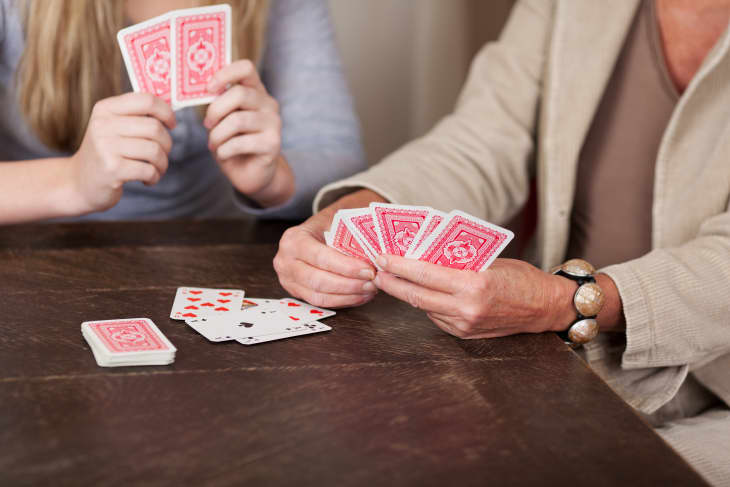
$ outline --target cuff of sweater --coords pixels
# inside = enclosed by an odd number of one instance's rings
[[[384,198],[390,203],[399,203],[404,204],[402,200],[388,191],[387,189],[363,179],[359,179],[357,175],[356,176],[329,184],[320,190],[314,198],[312,205],[313,212],[316,213],[330,205],[347,194],[352,193],[361,189],[368,189],[377,193]]]
[[[617,286],[622,304],[626,323],[626,348],[622,356],[622,368],[629,369],[634,369],[654,366],[651,359],[655,344],[654,332],[647,299],[645,295],[639,278],[630,263],[609,266],[599,271],[609,276]]]
[[[366,171],[346,179],[328,184],[319,191],[315,197],[313,203],[313,212],[316,213],[326,207],[333,203],[346,194],[362,189],[368,189],[377,193],[384,198],[390,203],[397,204],[409,204],[408,198],[399,191],[397,185],[390,185],[374,178],[370,177],[370,171]]]
[[[300,220],[310,217],[310,204],[321,179],[321,174],[314,170],[317,165],[317,157],[304,152],[288,152],[284,155],[290,163],[295,182],[295,193],[285,202],[279,205],[264,208],[246,196],[238,192],[235,193],[235,201],[239,209],[249,215],[264,219],[295,219]],[[292,164],[291,160],[296,160],[298,164]]]

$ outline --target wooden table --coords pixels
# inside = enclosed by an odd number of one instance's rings
[[[589,368],[553,334],[462,342],[438,330],[418,311],[383,294],[363,308],[344,310],[326,321],[332,332],[248,347],[233,343],[211,344],[183,323],[167,318],[177,285],[244,288],[249,297],[283,297],[271,263],[283,225],[236,222],[169,222],[159,223],[75,224],[0,228],[0,485],[281,485],[366,486],[575,485],[605,486],[705,485],[695,472],[623,403]],[[79,331],[81,321],[149,316],[179,349],[172,366],[98,368]]]

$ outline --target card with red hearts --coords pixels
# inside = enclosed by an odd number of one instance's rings
[[[330,310],[313,306],[304,302],[291,298],[285,298],[278,301],[278,306],[290,321],[294,322],[309,323],[313,321],[330,317],[336,315],[335,311]]]
[[[178,320],[193,319],[208,316],[223,315],[238,311],[241,309],[243,299],[245,294],[243,290],[233,289],[222,289],[178,287],[170,315],[170,318]]]

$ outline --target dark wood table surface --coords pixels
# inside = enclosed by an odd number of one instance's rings
[[[234,343],[211,344],[186,325],[168,318],[176,286],[242,287],[250,297],[283,297],[271,263],[284,223],[202,222],[75,224],[0,227],[0,485],[275,485],[374,486],[569,485],[614,486],[705,485],[698,475],[553,334],[470,341],[456,339],[438,330],[418,311],[383,294],[362,308],[345,310],[324,321],[335,329],[330,332],[249,347]],[[81,321],[127,317],[150,317],[179,350],[171,366],[98,368],[80,332]]]

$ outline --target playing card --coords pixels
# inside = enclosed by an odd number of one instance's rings
[[[274,334],[255,336],[250,336],[236,339],[237,342],[246,345],[251,345],[294,337],[298,336],[330,331],[332,328],[322,323],[316,321],[305,325],[304,328],[297,331]]]
[[[171,364],[174,360],[176,349],[150,319],[144,318],[124,319],[83,322],[81,326],[82,334],[90,347],[98,366],[161,365]]]
[[[200,288],[178,287],[170,315],[170,319],[182,320],[214,315],[226,314],[240,310],[245,291],[233,289],[220,289]]]
[[[246,298],[242,300],[241,309],[242,310],[253,307],[263,305],[268,305],[276,303],[276,300],[272,299],[252,298]]]
[[[513,232],[477,218],[457,210],[451,212],[433,232],[419,247],[412,257],[416,259],[438,264],[452,268],[479,271],[485,270],[513,238]]]
[[[149,352],[172,351],[177,349],[168,341],[152,321],[146,318],[133,318],[131,319],[109,320],[82,323],[82,327],[87,328],[99,343],[103,345],[107,352],[111,354],[132,354],[141,355]]]
[[[218,342],[234,340],[236,338],[234,324],[236,323],[234,315],[227,315],[224,317],[219,317],[213,316],[209,317],[189,318],[185,320],[185,323],[207,339],[212,342]]]
[[[432,209],[426,219],[425,219],[418,232],[415,236],[404,257],[410,258],[416,251],[422,242],[423,242],[427,239],[443,220],[446,216],[446,213]]]
[[[219,342],[233,340],[240,338],[264,335],[279,334],[298,331],[306,329],[308,323],[301,320],[293,320],[276,309],[263,306],[258,306],[235,313],[221,316],[212,316],[185,320],[186,324],[205,337],[208,341]]]
[[[293,323],[299,322],[304,323],[309,323],[313,321],[330,317],[336,315],[335,311],[327,309],[316,307],[304,302],[291,298],[284,298],[276,302],[283,315]]]
[[[371,212],[369,208],[360,208],[362,209],[344,210],[337,212],[342,214],[342,219],[350,232],[363,249],[372,262],[377,266],[376,259],[382,252],[375,229],[375,223]]]
[[[231,62],[231,9],[228,4],[173,11],[171,23],[171,37],[174,55],[172,59],[172,70],[174,74],[171,85],[172,103],[174,108],[210,103],[216,97],[207,91],[206,85],[217,71]]]
[[[334,218],[330,232],[331,236],[331,246],[345,254],[359,259],[369,263],[373,261],[375,257],[368,254],[359,243],[347,226],[344,221],[342,213],[338,212]]]
[[[416,206],[407,206],[379,203],[371,203],[370,208],[375,224],[375,229],[380,247],[383,253],[401,256],[405,255],[409,247],[424,221],[432,209],[428,207]]]
[[[166,14],[121,30],[117,33],[117,38],[133,90],[137,92],[151,93],[170,103],[171,99],[171,62],[172,52],[171,48],[170,15]]]

